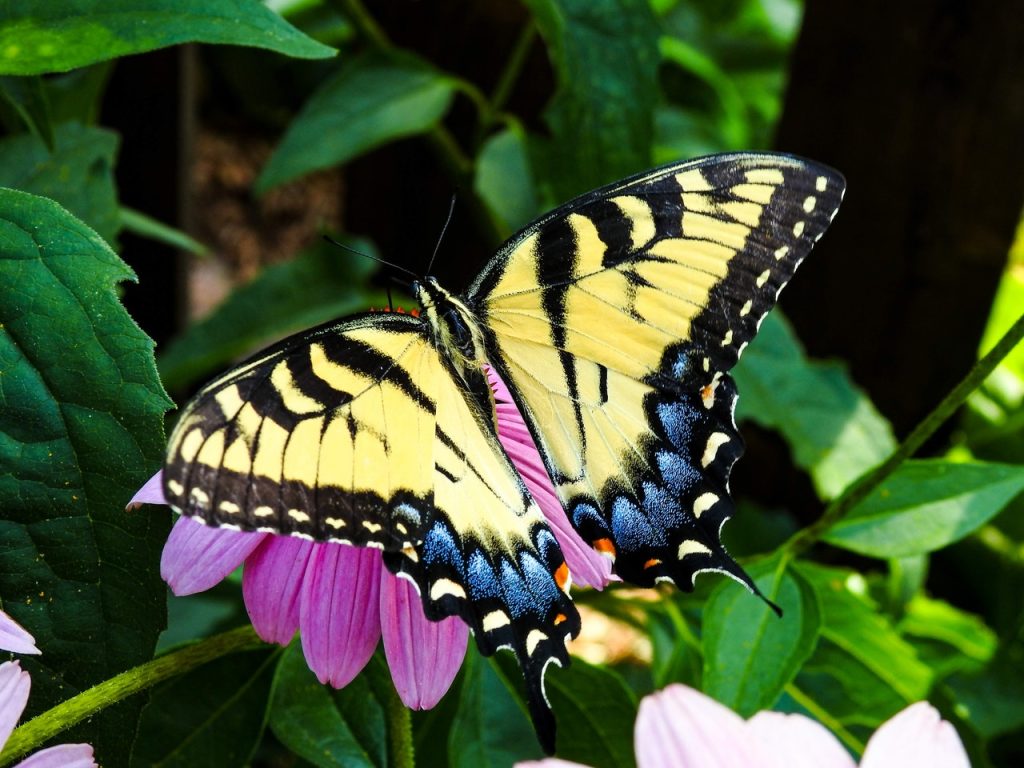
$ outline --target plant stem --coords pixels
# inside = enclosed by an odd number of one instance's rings
[[[415,764],[411,717],[410,710],[405,706],[396,692],[392,691],[388,699],[386,715],[388,722],[388,734],[390,750],[390,768],[413,768]]]
[[[822,515],[816,522],[794,535],[783,547],[794,556],[805,550],[821,539],[828,531],[896,471],[900,465],[914,454],[940,426],[954,414],[969,396],[1024,337],[1024,315],[1021,315],[993,348],[979,360],[966,376],[912,431],[887,459],[846,488],[844,492],[828,506]]]
[[[97,713],[104,708],[151,687],[165,680],[185,673],[227,654],[259,647],[264,644],[249,625],[196,642],[182,649],[166,654],[100,683],[61,703],[20,726],[14,731],[0,755],[0,766],[8,765],[17,758],[47,742],[62,731]]]

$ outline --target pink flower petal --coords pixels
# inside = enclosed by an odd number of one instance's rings
[[[799,714],[786,714],[762,710],[747,722],[747,728],[752,738],[759,742],[767,764],[775,768],[856,768],[856,763],[839,741],[830,731],[816,721]]]
[[[258,635],[267,642],[288,645],[299,626],[300,595],[307,564],[315,546],[312,541],[286,536],[269,536],[245,561],[243,576],[243,597],[252,624]]]
[[[97,768],[94,758],[92,745],[84,744],[67,744],[52,747],[39,751],[17,764],[14,768]]]
[[[176,522],[163,549],[161,561],[161,576],[170,586],[175,595],[181,596],[203,591],[216,585],[242,563],[245,559],[269,534],[252,532],[243,532],[209,527],[191,518],[181,517]]]
[[[35,644],[33,636],[5,613],[0,610],[0,651],[6,651],[23,654],[41,654]]]
[[[532,761],[518,762],[514,764],[514,768],[589,768],[589,766],[556,758],[547,758],[542,760]]]
[[[749,737],[746,724],[737,714],[704,694],[680,684],[673,684],[658,692],[647,696],[641,701],[635,728],[635,745],[638,768],[764,768],[770,764]]]
[[[868,741],[861,763],[861,768],[886,768],[898,766],[902,768],[971,768],[965,749],[954,727],[942,719],[938,712],[928,702],[922,701],[911,705],[894,716],[881,726]]]
[[[300,623],[302,647],[308,664],[321,682],[340,688],[348,684],[363,668],[373,654],[380,636],[379,598],[382,564],[380,550],[359,548],[333,543],[321,543],[316,545],[308,561],[300,598]]]
[[[499,440],[546,518],[566,559],[574,583],[601,589],[612,580],[610,559],[596,552],[577,534],[568,519],[545,469],[541,457],[520,413],[503,381],[491,366],[484,367],[495,398]]]
[[[469,633],[467,625],[455,616],[439,622],[430,621],[425,617],[419,593],[408,580],[394,576],[385,569],[382,574],[380,600],[381,623],[385,653],[394,683],[401,699],[406,706],[413,709],[428,709],[434,707],[450,687],[464,659]]]
[[[126,506],[127,509],[134,509],[144,503],[165,505],[168,503],[163,493],[162,476],[162,469],[155,474],[139,489]]]
[[[31,684],[30,675],[26,672],[22,671],[18,661],[0,663],[0,749],[6,743],[18,721],[26,705],[29,695]]]

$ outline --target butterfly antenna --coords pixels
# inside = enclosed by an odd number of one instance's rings
[[[434,251],[427,268],[425,274],[429,275],[433,264],[435,260],[448,227],[451,221],[456,201],[456,195],[453,193],[450,203],[448,214],[446,220],[436,244]]]
[[[360,251],[340,242],[335,240],[328,235],[322,235],[324,240],[334,245],[350,252],[375,261],[391,268],[405,273],[411,276],[415,279],[419,277],[415,272],[396,264],[374,255]]]

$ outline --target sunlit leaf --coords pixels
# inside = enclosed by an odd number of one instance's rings
[[[814,650],[821,624],[821,613],[815,590],[799,573],[786,568],[776,556],[753,565],[748,571],[763,593],[782,608],[784,617],[777,616],[768,605],[734,583],[726,580],[715,589],[704,610],[704,662],[703,691],[747,717],[772,705],[795,675],[803,662]]]
[[[791,448],[795,463],[809,471],[819,494],[824,498],[836,496],[853,480],[888,456],[897,445],[890,425],[878,412],[866,395],[853,384],[844,368],[837,364],[813,361],[806,358],[787,321],[777,311],[768,315],[734,372],[740,395],[737,408],[738,419],[748,418],[766,427],[778,429]]]
[[[906,462],[878,488],[826,533],[825,540],[837,546],[870,556],[885,558],[906,556],[936,550],[962,538],[991,519],[1024,488],[1024,467],[989,463],[958,463],[941,460],[918,460]]]
[[[387,142],[421,133],[436,125],[449,108],[456,89],[457,81],[410,55],[368,54],[348,62],[316,90],[296,117],[258,179],[256,189],[260,192],[313,171],[341,164]]]
[[[325,58],[335,55],[336,51],[313,40],[269,10],[258,0],[79,0],[73,4],[56,3],[51,0],[11,0],[0,5],[0,74],[22,75],[61,72],[117,57],[140,53],[181,43],[192,42],[254,46],[301,58]]]

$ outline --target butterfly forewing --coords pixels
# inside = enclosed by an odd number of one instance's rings
[[[718,530],[732,511],[727,477],[743,446],[732,419],[736,391],[727,374],[798,265],[834,217],[845,186],[841,176],[830,169],[786,155],[722,155],[664,168],[583,196],[539,220],[511,240],[471,287],[467,298],[490,330],[490,354],[523,411],[572,523],[593,546],[615,556],[617,574],[642,585],[668,578],[688,589],[696,572],[720,569],[750,583],[721,547]]]

